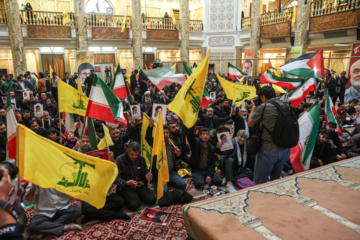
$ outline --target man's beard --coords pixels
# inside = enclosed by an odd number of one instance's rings
[[[360,77],[355,78],[357,79],[351,78],[351,83],[354,88],[359,92],[360,92]]]
[[[240,116],[244,119],[247,119],[247,116]]]

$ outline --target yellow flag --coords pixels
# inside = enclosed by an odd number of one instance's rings
[[[148,17],[147,20],[147,28],[150,28],[151,26],[150,15],[148,12],[147,17]]]
[[[165,144],[164,135],[163,124],[162,111],[160,110],[158,114],[154,140],[152,152],[152,156],[156,156],[156,169],[158,170],[157,189],[157,198],[160,199],[163,195],[163,187],[168,181],[169,183],[169,174],[168,163]]]
[[[176,69],[176,63],[170,68],[175,69]]]
[[[126,80],[130,85],[131,81],[130,82],[131,78],[130,80],[131,76],[129,74],[125,74]]]
[[[98,209],[105,205],[107,193],[114,181],[118,175],[118,169],[115,163],[86,155],[63,146],[38,135],[34,132],[20,124],[17,127],[17,162],[19,169],[19,177],[43,188],[52,188],[73,197],[89,203]]]
[[[257,96],[256,91],[256,87],[252,86],[243,85],[231,82],[224,79],[216,73],[215,74],[216,76],[224,90],[225,93],[228,99],[231,99],[237,106],[241,106],[242,102],[247,99],[251,99]]]
[[[88,104],[89,99],[83,94],[82,94],[81,90],[77,90],[63,81],[62,80],[58,80],[58,96],[59,112],[64,112],[77,114],[81,116],[85,116]],[[77,83],[80,84],[81,86],[81,83]]]
[[[278,69],[275,73],[276,76],[281,77],[282,77],[281,71]]]
[[[189,77],[179,91],[175,98],[167,107],[171,111],[178,115],[184,123],[186,127],[190,128],[196,123],[198,116],[198,111],[200,110],[200,106],[204,89],[205,82],[208,70],[208,66],[210,51],[199,65]]]
[[[291,26],[294,27],[296,22],[297,10],[297,6],[294,6],[293,8],[292,17]]]
[[[65,25],[69,23],[70,23],[70,21],[68,13],[64,10],[62,16],[62,24]]]
[[[176,19],[174,13],[174,11],[172,11],[172,14],[171,16],[173,23],[174,28],[176,25]]]
[[[126,15],[123,19],[123,20],[122,26],[121,33],[125,31],[126,19]]]
[[[147,130],[149,123],[150,118],[148,117],[146,113],[143,113],[143,119],[141,131],[141,155],[144,157],[148,168],[150,168],[151,162],[152,150],[152,146],[147,142],[145,138]],[[153,136],[154,138],[155,129],[157,128],[153,128]]]
[[[145,69],[148,70],[146,63],[145,65]]]
[[[272,84],[273,89],[274,89],[276,94],[287,93],[283,88],[274,84]],[[261,87],[267,86],[267,84],[261,84]]]
[[[113,146],[114,144],[110,135],[109,129],[104,125],[106,124],[103,124],[104,134],[104,136],[100,141],[97,146],[99,150],[107,148],[109,146]]]

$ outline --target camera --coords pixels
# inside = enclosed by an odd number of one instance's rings
[[[261,99],[259,95],[261,87],[261,83],[259,79],[257,77],[255,80],[254,78],[253,85],[254,85],[256,89],[256,93],[258,96],[253,99],[252,100],[256,106],[258,106],[262,103]],[[246,103],[250,105],[251,103],[251,99],[247,100],[245,100]]]
[[[0,168],[5,168],[7,169],[12,180],[16,178],[16,176],[18,173],[18,167],[15,165],[7,161],[4,161],[0,163]],[[3,176],[1,172],[0,173],[0,182],[2,178],[2,176]]]

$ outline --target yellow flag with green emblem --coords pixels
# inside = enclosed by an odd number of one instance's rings
[[[144,157],[148,168],[150,168],[152,152],[152,146],[145,140],[147,130],[149,123],[150,118],[149,117],[146,113],[143,113],[143,118],[141,132],[141,155]],[[152,134],[154,138],[155,129],[154,127],[153,129],[153,133]]]
[[[99,209],[105,205],[107,193],[118,175],[118,169],[116,164],[110,161],[97,158],[86,155],[63,146],[38,135],[31,130],[20,124],[17,124],[17,164],[19,168],[19,177],[36,185],[42,188],[53,188],[63,193],[86,202]]]
[[[69,85],[63,81],[62,80],[58,80],[58,98],[59,112],[64,112],[77,114],[81,116],[85,116],[86,114],[89,99],[83,94],[78,90]]]
[[[215,74],[216,76],[224,90],[225,93],[228,99],[230,99],[234,102],[232,103],[238,105],[236,106],[241,106],[242,102],[247,99],[251,99],[257,96],[256,92],[256,88],[253,86],[244,85],[236,83],[231,82],[224,79],[216,73]]]
[[[97,146],[99,150],[104,149],[109,146],[113,146],[114,144],[114,143],[112,139],[108,128],[103,124],[104,134],[104,136],[100,141]]]
[[[182,120],[186,127],[191,128],[195,124],[197,120],[203,94],[205,82],[208,70],[208,66],[210,51],[194,71],[185,82],[178,93],[175,98],[167,107],[171,111],[178,115]]]
[[[163,111],[159,110],[157,121],[153,146],[152,152],[152,156],[156,157],[156,168],[158,172],[157,187],[157,198],[160,199],[163,195],[163,188],[166,183],[169,182],[169,174],[168,163],[165,144],[164,136],[163,123],[162,112]]]

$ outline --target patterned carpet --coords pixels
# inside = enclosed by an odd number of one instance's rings
[[[54,239],[99,239],[103,240],[120,239],[131,239],[150,240],[163,239],[182,240],[187,238],[187,236],[184,224],[182,209],[183,205],[177,205],[161,208],[158,206],[149,206],[143,205],[139,211],[132,213],[125,209],[123,210],[131,216],[131,221],[115,220],[108,222],[101,222],[91,223],[83,226],[83,231],[65,231],[60,237],[37,235],[32,235],[28,238],[32,240],[37,239],[47,239],[45,240]],[[142,211],[146,207],[158,209],[172,214],[170,221],[167,226],[165,226],[137,219]],[[186,190],[194,197],[192,203],[206,199],[210,197],[200,191],[196,190],[191,179],[192,178],[186,178],[187,188]],[[73,205],[80,206],[80,201],[73,199],[71,201]],[[29,220],[33,214],[33,210],[28,210],[27,215]]]

